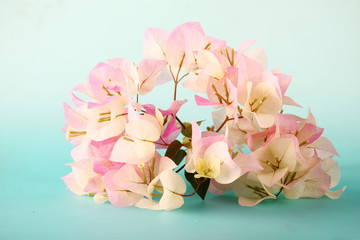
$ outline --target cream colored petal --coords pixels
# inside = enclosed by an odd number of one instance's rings
[[[340,179],[340,171],[339,167],[338,162],[337,162],[331,158],[325,158],[321,163],[321,168],[331,177],[331,181],[330,188],[332,188],[336,186],[339,183]]]
[[[330,198],[332,199],[336,199],[340,198],[343,192],[346,188],[346,186],[344,186],[344,187],[335,191],[328,191],[325,195]]]

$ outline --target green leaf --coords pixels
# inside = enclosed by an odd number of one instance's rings
[[[176,140],[174,140],[168,147],[166,151],[165,156],[170,157],[168,158],[173,159],[179,151],[182,146],[182,143],[180,141]]]
[[[181,132],[183,136],[191,138],[192,134],[192,127],[191,123],[185,122],[183,122],[183,124],[185,127],[186,128],[182,127]],[[197,122],[196,122],[200,127],[201,123],[205,121],[206,120],[202,120]]]
[[[189,149],[192,148],[191,142],[191,138],[187,137],[184,137],[182,142],[183,146]]]
[[[175,164],[179,165],[184,158],[187,154],[184,150],[180,149],[172,159],[175,163]]]
[[[207,120],[203,120],[195,122],[200,126],[202,123],[203,122]]]
[[[202,200],[205,200],[205,197],[207,193],[210,183],[210,179],[208,178],[200,185],[196,193],[199,195]],[[185,177],[189,183],[190,183],[194,190],[198,187],[198,181],[200,182],[204,180],[204,178],[200,178],[198,179],[194,177],[195,175],[195,173],[189,173],[185,171]]]
[[[187,137],[191,138],[192,134],[192,128],[191,123],[185,122],[183,122],[183,124],[185,127],[186,128],[182,127],[181,131],[182,135],[185,135],[183,136]]]

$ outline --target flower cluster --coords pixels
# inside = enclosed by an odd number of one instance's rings
[[[291,76],[281,73],[279,69],[267,71],[267,59],[262,47],[249,50],[256,40],[248,40],[240,44],[237,50],[228,46],[226,42],[206,35],[198,22],[190,22],[179,26],[169,33],[161,29],[147,28],[144,39],[144,59],[137,65],[124,58],[110,59],[95,66],[88,75],[87,82],[77,85],[73,90],[81,94],[82,98],[70,92],[73,108],[64,102],[64,110],[66,121],[64,128],[67,140],[76,146],[71,152],[74,162],[69,164],[73,171],[62,179],[74,194],[93,196],[96,203],[108,201],[119,207],[132,206],[160,210],[176,209],[183,205],[184,198],[198,194],[203,200],[208,191],[215,194],[222,194],[227,191],[233,191],[238,198],[240,206],[253,206],[265,199],[276,199],[281,192],[289,199],[297,199],[302,197],[319,198],[325,195],[333,199],[338,199],[346,187],[333,191],[329,190],[338,184],[340,177],[339,165],[332,157],[338,154],[329,140],[322,136],[324,129],[319,127],[310,111],[306,119],[283,111],[283,105],[300,106],[285,93],[291,81]],[[194,96],[198,106],[212,106],[213,124],[207,125],[207,131],[200,131],[201,121],[181,122],[178,112],[187,100],[177,100],[177,89],[180,82],[182,86],[199,94]],[[157,85],[171,81],[168,88],[174,91],[174,99],[167,110],[160,109],[153,105],[141,103],[141,96],[150,93]],[[194,190],[187,190],[187,186],[182,176],[181,171]]]

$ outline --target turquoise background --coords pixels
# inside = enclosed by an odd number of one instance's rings
[[[190,1],[50,1],[0,0],[0,162],[0,239],[196,239],[360,239],[359,124],[360,120],[359,107],[360,1]],[[257,38],[256,46],[263,46],[268,56],[270,70],[277,67],[294,77],[287,93],[305,108],[300,110],[292,108],[287,109],[306,117],[308,106],[312,110],[320,126],[325,128],[324,135],[331,139],[341,155],[339,162],[342,173],[340,186],[347,185],[347,189],[339,200],[313,199],[266,201],[255,207],[247,208],[238,206],[236,198],[230,193],[224,196],[209,195],[204,203],[197,197],[186,199],[185,205],[179,210],[167,212],[152,211],[134,208],[118,208],[108,204],[97,205],[90,197],[77,196],[68,191],[60,178],[70,172],[70,167],[63,165],[72,161],[70,155],[71,145],[67,143],[61,129],[64,122],[62,101],[69,102],[68,91],[78,83],[85,80],[90,69],[100,61],[116,57],[124,57],[136,62],[143,58],[142,49],[143,35],[146,27],[158,27],[170,31],[178,25],[188,21],[200,21],[206,34],[226,40],[230,46],[237,47],[244,39]],[[191,115],[195,120],[209,119],[211,109],[196,107],[190,92],[181,88],[178,95],[190,100],[180,112],[181,120],[189,121]],[[168,107],[173,87],[169,84],[160,87],[154,92],[140,99],[141,103],[150,102],[156,103],[161,107]]]

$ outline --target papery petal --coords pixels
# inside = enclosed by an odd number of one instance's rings
[[[339,167],[338,162],[337,162],[331,158],[327,158],[322,161],[321,162],[321,168],[331,177],[331,181],[330,188],[332,188],[336,186],[339,183],[340,179],[340,171]]]
[[[273,199],[273,197],[269,196],[259,199],[254,199],[248,198],[241,196],[239,196],[238,201],[239,205],[242,206],[246,206],[250,207],[251,206],[255,206],[261,202],[266,199]]]
[[[260,181],[267,186],[272,186],[278,182],[283,178],[288,171],[288,169],[286,168],[283,168],[279,169],[275,170],[277,171],[267,172],[258,172],[257,174]]]
[[[145,31],[143,46],[143,49],[145,57],[151,59],[165,60],[166,59],[165,52],[165,45],[169,35],[165,30],[157,28],[147,28]]]
[[[335,191],[331,191],[329,190],[325,195],[331,199],[335,199],[333,200],[340,198],[343,192],[346,188],[346,186],[344,186],[344,187]]]
[[[85,159],[89,159],[91,156],[89,150],[90,145],[90,141],[85,141],[71,150],[71,155],[74,161],[79,161]]]
[[[311,144],[306,147],[309,148],[310,148],[315,150],[320,158],[329,157],[331,157],[335,155],[339,156],[335,148],[330,141],[330,140],[325,137],[322,136],[319,138]]]
[[[142,159],[138,158],[136,146],[134,140],[125,140],[124,138],[120,138],[116,143],[114,146],[113,150],[110,157],[110,161],[137,164],[142,162],[146,159]]]
[[[113,178],[115,174],[116,174],[118,170],[113,170],[108,172],[108,173],[104,175],[104,184],[106,188],[106,193],[107,191],[109,201],[114,205],[118,207],[125,207],[134,205],[137,202],[143,197],[142,195],[131,192],[119,186],[115,180]]]
[[[294,106],[302,108],[302,106],[297,103],[291,98],[287,96],[283,96],[282,101],[284,105],[287,105]]]
[[[134,64],[128,60],[123,58],[116,58],[114,59],[109,59],[107,60],[110,65],[116,68],[121,70],[124,74],[127,80],[127,92],[132,95],[136,93],[137,91],[137,87],[139,83],[139,78],[137,70]]]
[[[107,201],[108,201],[108,199],[107,194],[97,193],[94,195],[94,201],[99,204],[101,204]]]
[[[150,59],[144,59],[146,60],[141,61],[138,66],[139,84],[138,88],[141,95],[144,95],[151,91],[154,87],[156,82],[157,77],[162,70],[163,70],[166,65],[166,61],[162,61]]]
[[[209,79],[209,76],[203,72],[201,72],[198,74],[192,73],[182,84],[183,87],[199,93],[206,93],[207,91],[207,87]]]
[[[164,192],[159,202],[159,204],[163,209],[168,210],[174,209],[178,208],[182,206],[184,202],[183,197],[180,195],[185,193],[186,191],[186,185],[182,177],[178,174],[171,170],[163,171],[160,175],[160,180],[164,188]]]
[[[95,193],[102,193],[104,192],[104,188],[103,179],[101,175],[96,175],[98,176],[93,177],[88,183],[84,189],[84,192]]]
[[[75,176],[73,172],[72,172],[67,175],[61,178],[67,186],[67,188],[73,192],[74,193],[78,195],[82,195],[86,194],[77,182],[75,178]]]
[[[305,186],[304,191],[301,197],[319,198],[326,194],[328,192],[331,182],[331,177],[323,170],[319,166],[311,169],[309,173],[307,174],[305,182]]]
[[[64,113],[66,120],[67,123],[70,127],[75,128],[78,130],[85,130],[88,120],[87,118],[71,108],[67,103],[63,103],[64,111]]]
[[[197,95],[195,95],[195,100],[197,105],[202,106],[210,106],[221,105],[221,104],[213,102],[212,102],[209,100],[204,98]]]
[[[201,139],[201,130],[198,124],[192,119],[191,121],[192,125],[192,143],[195,144]]]
[[[312,124],[308,123],[306,123],[300,131],[297,137],[300,144],[306,141],[307,144],[310,144],[316,140],[320,137],[324,130],[323,128],[320,128]]]
[[[281,91],[282,96],[284,96],[288,87],[290,84],[292,80],[292,76],[280,73],[274,73],[274,74],[278,79],[279,84]]]
[[[77,107],[80,107],[87,103],[87,102],[77,97],[74,93],[70,92],[69,93],[72,103]]]
[[[246,40],[241,43],[238,48],[238,53],[239,55],[242,54],[249,48],[258,40],[255,39],[248,39],[250,40]]]
[[[93,160],[89,159],[84,159],[68,164],[68,165],[72,167],[75,178],[80,187],[84,189],[88,184],[90,180],[98,175],[98,174],[93,171]]]
[[[238,178],[240,177],[241,171],[241,170],[237,164],[231,159],[226,159],[220,166],[220,172],[218,176],[214,178],[216,179],[215,180],[221,184],[228,184],[234,181]]]
[[[241,176],[248,172],[256,170],[262,170],[263,168],[253,155],[245,153],[239,153],[233,160],[241,170]]]
[[[156,141],[159,139],[161,132],[161,128],[158,123],[155,117],[147,114],[145,115],[138,115],[137,114],[136,119],[129,121],[129,122],[126,126],[126,132],[128,135],[140,140]]]
[[[148,186],[144,181],[144,179],[139,175],[142,175],[139,167],[135,165],[129,164],[127,164],[115,172],[112,178],[113,181],[119,186],[123,189],[125,189],[138,194],[145,196],[149,196],[147,190]]]
[[[305,187],[305,183],[303,181],[299,181],[290,189],[288,189],[284,188],[282,192],[283,192],[286,198],[291,199],[299,199],[303,194]]]
[[[249,51],[245,54],[248,58],[252,59],[259,63],[262,67],[265,72],[267,68],[267,57],[263,48],[259,47],[261,48],[256,48]],[[251,45],[251,42],[250,43]]]
[[[137,202],[135,206],[141,208],[153,210],[163,210],[163,209],[159,204],[159,202],[149,199],[145,198],[141,198],[143,199],[139,199],[141,200]]]

